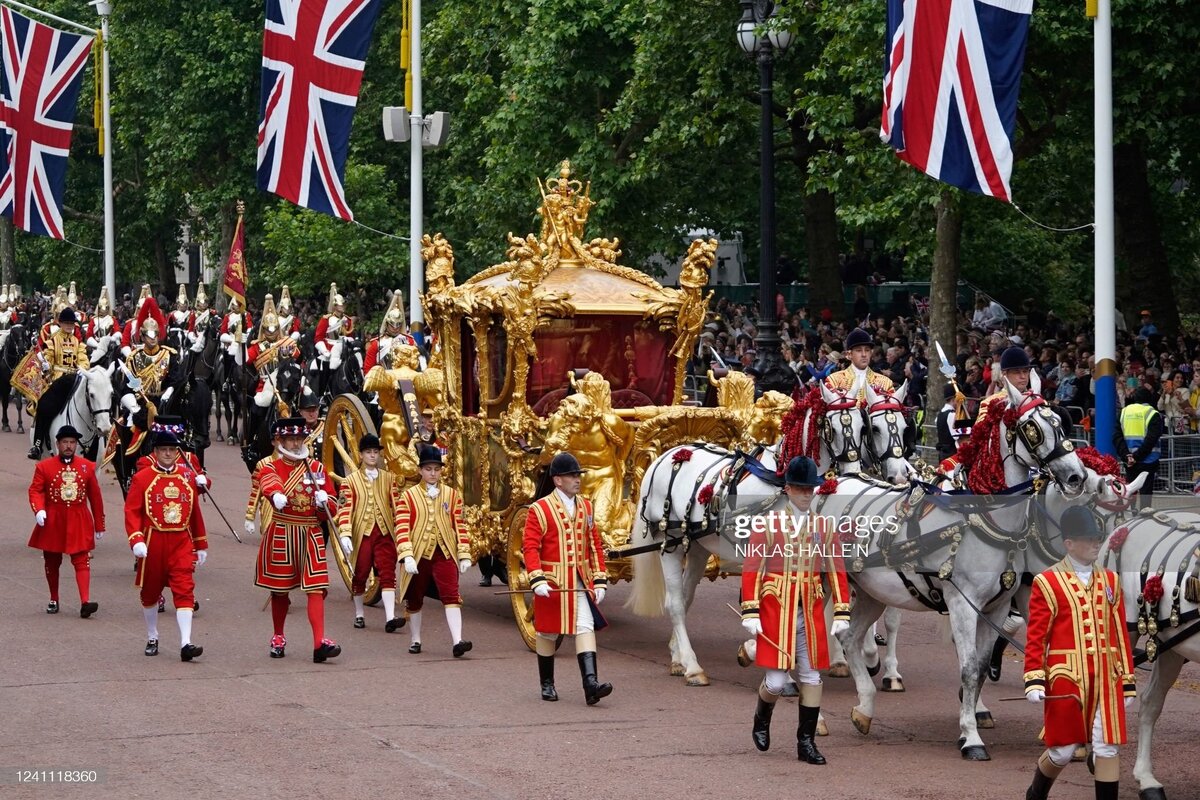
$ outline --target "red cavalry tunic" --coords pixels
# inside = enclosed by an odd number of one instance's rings
[[[142,541],[147,546],[148,554],[138,562],[135,585],[142,588],[142,606],[151,607],[164,587],[171,588],[177,608],[193,608],[195,551],[208,549],[207,538],[195,508],[197,499],[193,476],[176,466],[166,469],[154,464],[134,474],[125,503],[125,525],[130,547]]]
[[[757,641],[756,664],[764,668],[790,670],[796,663],[795,646],[798,624],[801,619],[805,630],[809,663],[813,669],[827,669],[829,665],[828,641],[823,604],[825,597],[823,577],[827,577],[833,603],[834,619],[848,620],[850,615],[850,593],[840,552],[840,541],[835,534],[826,531],[820,516],[808,517],[788,502],[784,511],[767,517],[762,531],[753,529],[747,542],[742,574],[742,618],[760,618],[763,631]],[[801,520],[799,531],[793,532],[792,515]]]
[[[581,495],[575,496],[575,513],[572,518],[556,491],[531,504],[526,521],[523,542],[524,559],[531,587],[535,587],[542,582],[549,582],[552,588],[561,590],[545,598],[534,595],[534,627],[538,633],[575,635],[577,603],[585,600],[589,603],[597,632],[608,624],[594,603],[594,589],[608,586],[603,546],[595,524],[592,503]]]
[[[49,552],[72,554],[91,551],[95,545],[95,532],[105,530],[103,499],[96,475],[95,463],[76,455],[68,462],[56,456],[40,461],[36,466],[28,493],[30,505],[34,513],[45,510],[47,514],[45,525],[34,528],[27,546]]]
[[[282,510],[272,507],[270,525],[264,524],[256,568],[256,585],[274,592],[285,592],[298,588],[307,593],[326,589],[329,583],[325,539],[321,524],[323,512],[316,505],[315,492],[323,489],[330,497],[330,504],[335,504],[336,495],[330,480],[318,461],[295,461],[283,455],[267,464],[260,461],[258,471],[258,487],[263,503],[271,503],[276,492],[286,495],[287,502]]]
[[[1094,567],[1090,584],[1085,585],[1074,572],[1067,558],[1035,577],[1030,601],[1024,677],[1026,693],[1041,688],[1048,697],[1044,702],[1045,744],[1050,747],[1090,742],[1095,716],[1099,713],[1106,743],[1119,745],[1126,742],[1124,697],[1136,695],[1131,646],[1127,635],[1124,603],[1120,582],[1115,572]]]

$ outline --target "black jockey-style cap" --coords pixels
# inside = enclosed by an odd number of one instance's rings
[[[1006,371],[1012,369],[1027,369],[1031,368],[1031,363],[1027,354],[1023,348],[1014,346],[1005,349],[1002,353],[1000,359],[1000,365],[1001,371]]]
[[[804,456],[796,456],[789,462],[785,476],[785,484],[791,486],[799,486],[816,487],[821,485],[822,481],[817,469],[817,465],[811,458]]]
[[[571,475],[579,475],[585,472],[574,455],[564,452],[560,452],[554,456],[550,464],[550,477],[555,477]]]
[[[956,394],[954,385],[948,383],[943,386],[943,395],[944,399],[948,400],[954,398]]]
[[[423,444],[418,447],[419,468],[428,465],[433,465],[444,466],[441,450],[437,447],[432,445]]]
[[[1081,506],[1072,506],[1065,511],[1060,522],[1062,533],[1062,538],[1080,540],[1100,540],[1104,539],[1104,533],[1099,526],[1095,517],[1088,508]]]
[[[845,343],[844,350],[849,351],[855,347],[860,346],[874,346],[874,339],[868,332],[860,328],[854,328],[846,338]]]
[[[380,438],[373,434],[366,434],[358,441],[358,450],[361,453],[367,450],[382,450]]]
[[[78,319],[74,309],[67,307],[60,310],[57,321],[61,323],[77,323]]]

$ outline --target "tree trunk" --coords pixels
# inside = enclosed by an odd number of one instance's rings
[[[1170,270],[1168,254],[1163,240],[1160,223],[1154,207],[1145,154],[1140,143],[1117,144],[1114,148],[1114,194],[1116,250],[1124,266],[1117,275],[1121,309],[1134,332],[1138,326],[1138,313],[1143,307],[1150,310],[1158,330],[1165,335],[1174,335],[1179,329],[1178,307]]]
[[[6,217],[0,217],[0,281],[5,286],[18,283],[15,266],[15,252],[14,229],[12,221]]]
[[[169,299],[173,297],[176,290],[174,263],[168,256],[168,243],[163,234],[159,233],[154,236],[153,246],[154,258],[161,293]]]
[[[845,317],[845,304],[838,264],[838,234],[835,197],[827,189],[821,189],[804,197],[806,244],[809,289],[808,304],[817,316],[822,308],[829,308],[833,311],[835,320]]]
[[[956,354],[957,309],[957,285],[960,268],[960,248],[963,219],[960,198],[955,190],[946,187],[936,208],[936,245],[932,267],[930,295],[930,347],[927,355],[930,369],[927,383],[928,391],[925,420],[927,424],[933,422],[943,403],[942,392],[947,379],[937,370],[940,366],[935,343],[940,342],[953,365]]]
[[[217,279],[213,294],[213,307],[222,314],[227,307],[229,298],[223,290],[224,280],[224,268],[232,245],[236,223],[236,207],[231,203],[221,209],[221,229],[219,250],[216,260],[217,267],[216,271]],[[249,274],[247,274],[247,283],[246,290],[249,291]]]

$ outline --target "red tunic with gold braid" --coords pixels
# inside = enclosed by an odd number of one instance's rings
[[[827,531],[820,516],[809,517],[788,503],[782,513],[769,515],[762,531],[753,530],[747,543],[742,575],[742,618],[760,618],[763,631],[757,642],[756,665],[770,669],[791,670],[796,664],[795,642],[800,614],[806,635],[808,661],[813,669],[827,669],[829,665],[828,640],[824,612],[825,589],[822,582],[824,576],[832,594],[834,619],[850,620],[850,594],[842,559],[838,553],[841,546],[836,534]],[[801,522],[797,533],[793,528],[793,516]]]
[[[203,518],[199,496],[210,491],[213,484],[195,454],[189,451],[181,450],[179,458],[175,466],[192,484],[197,494],[196,501],[194,505],[193,513],[197,519],[197,524],[201,534],[205,539],[207,535],[206,526]],[[139,458],[135,466],[135,472],[151,467],[155,464],[151,456],[146,455]],[[196,484],[196,476],[204,475],[207,482],[206,486],[202,488]]]
[[[125,524],[130,547],[140,542],[147,544],[148,555],[138,561],[135,585],[141,588],[141,597],[144,608],[153,605],[164,587],[171,588],[176,608],[193,608],[195,551],[208,549],[208,542],[199,516],[195,511],[197,498],[193,476],[176,466],[166,470],[156,463],[134,474],[125,503]]]
[[[95,545],[95,532],[105,530],[104,506],[94,463],[77,455],[67,462],[56,456],[37,462],[28,494],[32,512],[47,511],[45,525],[34,528],[27,546],[49,552],[72,554],[92,551]]]
[[[581,495],[575,496],[575,514],[571,517],[557,490],[531,504],[526,521],[523,542],[524,557],[531,587],[547,581],[557,591],[545,598],[534,595],[534,626],[538,633],[575,635],[576,631],[576,604],[585,600],[590,603],[596,632],[608,625],[594,602],[594,589],[608,586],[603,546],[595,524],[592,502]]]
[[[272,506],[271,522],[263,528],[255,580],[256,585],[273,591],[284,592],[298,588],[305,592],[321,591],[329,587],[326,544],[321,524],[325,514],[316,504],[315,492],[322,489],[330,498],[330,511],[334,512],[336,494],[329,477],[316,460],[298,461],[282,456],[267,464],[260,462],[258,487],[263,503],[271,503],[274,495],[281,492],[288,498],[283,510]]]
[[[1119,745],[1126,742],[1124,698],[1136,695],[1131,646],[1127,633],[1124,603],[1120,581],[1114,572],[1095,567],[1089,585],[1085,585],[1074,572],[1067,558],[1034,578],[1029,609],[1025,665],[1025,692],[1041,688],[1048,697],[1044,702],[1045,744],[1049,747],[1090,742],[1095,716],[1099,713],[1106,743]]]

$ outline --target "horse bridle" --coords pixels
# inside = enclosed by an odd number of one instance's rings
[[[863,410],[859,407],[856,399],[844,399],[836,404],[828,404],[819,422],[822,441],[833,457],[835,463],[860,464],[862,444],[854,441],[851,413],[863,414]],[[833,446],[834,439],[833,424],[830,419],[836,412],[842,435],[843,445],[840,453],[835,452]]]
[[[890,397],[878,403],[865,410],[867,425],[873,429],[873,420],[877,414],[885,414],[885,421],[887,425],[888,440],[881,452],[875,452],[873,437],[866,436],[866,447],[873,457],[880,462],[890,457],[899,459],[904,457],[905,449],[904,441],[897,422],[897,414],[903,414],[906,408],[900,403]]]
[[[1047,407],[1044,398],[1026,391],[1022,404],[1017,409],[1017,423],[1013,428],[1006,428],[1006,436],[1011,458],[1016,456],[1013,440],[1019,440],[1025,447],[1037,463],[1037,468],[1049,471],[1049,464],[1074,452],[1074,444],[1066,435],[1056,414]],[[1022,419],[1036,409],[1037,414],[1047,419],[1054,433],[1053,447],[1045,457],[1039,455],[1039,450],[1046,442],[1045,434],[1034,419]],[[1059,482],[1056,476],[1054,481]]]

